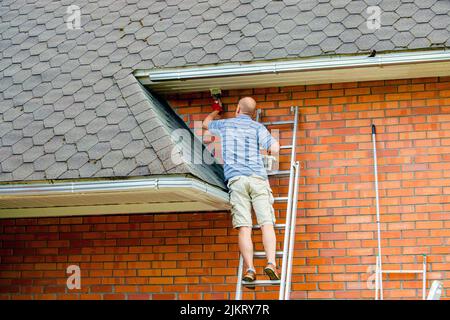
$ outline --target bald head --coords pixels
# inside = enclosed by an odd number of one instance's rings
[[[241,98],[238,103],[239,108],[239,112],[243,114],[250,115],[250,116],[253,115],[256,108],[256,102],[253,98],[249,97],[243,97],[245,98]]]

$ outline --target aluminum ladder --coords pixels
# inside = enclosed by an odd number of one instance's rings
[[[284,229],[283,251],[276,251],[276,258],[282,258],[281,273],[281,280],[258,280],[251,282],[242,281],[243,269],[244,265],[243,256],[240,254],[237,278],[236,291],[235,300],[241,300],[243,287],[269,286],[279,285],[279,300],[290,300],[293,255],[295,240],[296,219],[297,213],[298,185],[299,172],[300,168],[299,163],[296,159],[296,139],[298,123],[298,106],[292,106],[291,111],[294,115],[293,120],[287,121],[283,121],[261,122],[266,126],[283,126],[288,125],[293,126],[292,133],[292,141],[291,145],[280,146],[280,150],[285,149],[291,149],[290,170],[277,170],[268,172],[268,176],[285,176],[289,175],[289,187],[287,197],[274,197],[274,202],[287,202],[286,221],[284,224],[276,224],[274,229]],[[253,258],[265,258],[265,251],[256,251]],[[256,121],[260,121],[262,111],[258,108],[257,113]],[[253,230],[261,229],[259,225],[254,225]]]

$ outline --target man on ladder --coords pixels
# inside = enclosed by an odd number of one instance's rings
[[[277,154],[280,148],[279,143],[261,123],[252,120],[257,105],[253,98],[247,97],[240,99],[237,105],[234,118],[218,120],[214,120],[222,110],[221,98],[216,96],[212,111],[203,122],[203,128],[207,130],[212,134],[221,137],[222,155],[224,163],[224,173],[230,195],[232,221],[233,227],[239,229],[239,246],[246,268],[242,280],[248,282],[254,282],[256,278],[256,272],[253,262],[254,253],[251,235],[253,226],[251,212],[252,206],[255,212],[258,224],[262,230],[263,242],[267,260],[267,264],[263,271],[272,280],[280,280],[276,262],[276,237],[274,229],[275,219],[273,204],[274,200],[260,151],[260,149],[265,149],[271,154]]]

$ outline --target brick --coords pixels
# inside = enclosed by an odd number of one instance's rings
[[[366,278],[366,268],[374,264],[376,240],[370,124],[375,121],[378,131],[378,153],[384,253],[395,267],[415,267],[417,254],[428,253],[431,270],[439,271],[437,276],[431,273],[430,280],[450,270],[450,262],[445,257],[449,254],[450,222],[446,213],[450,207],[450,189],[447,182],[450,175],[449,99],[445,96],[450,86],[437,78],[394,81],[378,81],[325,85],[224,91],[224,101],[231,106],[244,94],[254,94],[266,117],[275,120],[290,119],[289,105],[300,105],[298,157],[302,164],[292,297],[302,298],[373,298],[373,292],[360,287]],[[193,299],[232,298],[238,257],[236,231],[232,230],[229,213],[171,214],[161,214],[98,216],[66,218],[4,219],[0,221],[0,232],[2,268],[0,272],[5,285],[21,287],[22,291],[7,293],[10,299],[22,299],[34,292],[34,298],[76,298],[53,288],[54,282],[64,284],[64,269],[69,262],[80,263],[87,276],[82,279],[87,292],[79,294],[79,299],[150,299]],[[169,99],[181,115],[189,115],[191,121],[202,120],[209,110],[209,96],[205,94],[177,94]],[[417,297],[420,284],[397,278],[386,283],[386,297],[400,291],[412,298]],[[278,178],[271,181],[273,192],[287,192],[288,178]],[[245,293],[250,298],[276,298],[276,290]],[[283,221],[286,206],[278,203],[274,207],[279,221]],[[288,168],[288,153],[284,152],[280,158],[282,168]],[[288,144],[291,134],[281,129],[282,143]],[[17,280],[36,281],[32,288],[21,282],[10,283]],[[255,240],[260,241],[260,234],[255,232]],[[257,248],[263,250],[259,242]]]

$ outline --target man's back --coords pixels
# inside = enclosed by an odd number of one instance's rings
[[[224,172],[226,181],[236,176],[244,176],[257,175],[267,179],[267,175],[260,152],[260,148],[268,149],[274,140],[266,128],[261,124],[252,120],[250,116],[244,115],[239,115],[234,118],[212,121],[209,123],[208,130],[213,134],[221,137],[222,151],[222,156],[224,163]]]
[[[253,262],[253,247],[251,236],[253,223],[252,218],[252,207],[255,213],[257,222],[261,227],[264,247],[268,263],[263,272],[272,280],[280,280],[276,264],[276,238],[274,227],[276,220],[273,204],[274,199],[260,153],[260,149],[266,149],[272,154],[279,152],[279,144],[270,134],[262,124],[252,121],[251,117],[256,109],[256,101],[250,97],[244,97],[239,100],[235,113],[237,118],[213,121],[222,109],[220,101],[216,101],[213,107],[213,111],[204,120],[202,126],[213,134],[221,137],[225,176],[230,195],[232,225],[239,230],[239,248],[247,269],[242,279],[249,282],[256,281],[256,272]]]

